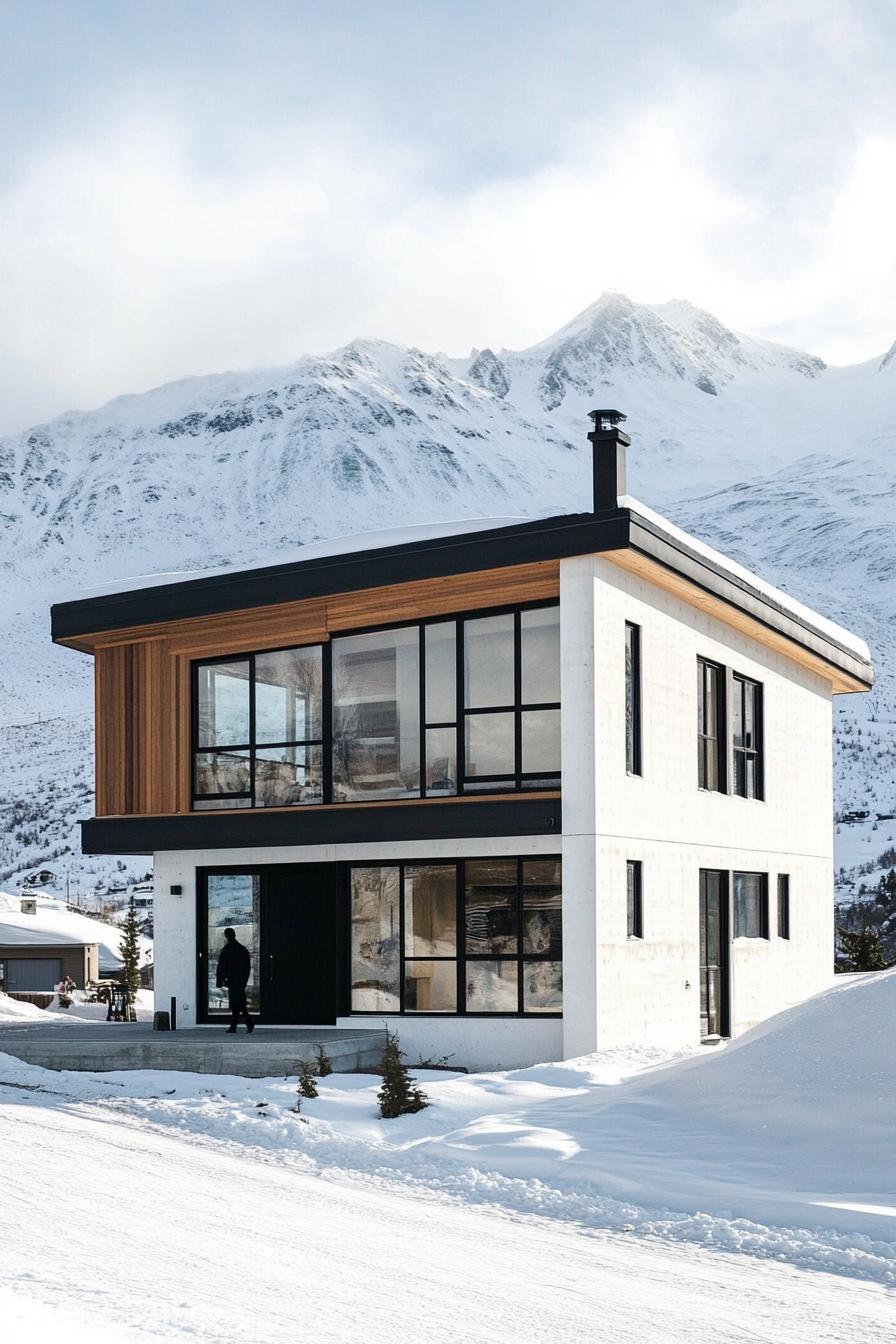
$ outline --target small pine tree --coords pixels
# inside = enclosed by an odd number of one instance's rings
[[[140,988],[140,975],[139,971],[140,955],[139,933],[140,927],[133,896],[129,900],[128,910],[122,926],[122,935],[119,950],[122,963],[121,978],[133,997]]]
[[[297,1091],[300,1097],[313,1098],[319,1096],[314,1074],[314,1068],[311,1062],[302,1060],[299,1064],[298,1073],[298,1084]]]
[[[861,972],[877,971],[887,967],[887,962],[882,944],[877,930],[866,925],[856,932],[839,930],[842,953],[852,971]]]
[[[317,1075],[321,1077],[329,1076],[333,1072],[332,1063],[323,1044],[319,1043],[315,1046],[316,1062],[316,1067]]]
[[[386,1039],[380,1071],[383,1081],[378,1093],[379,1110],[381,1118],[396,1118],[401,1115],[415,1113],[428,1106],[428,1099],[413,1079],[409,1075],[407,1066],[403,1063],[404,1055],[400,1049],[397,1035],[386,1028]]]

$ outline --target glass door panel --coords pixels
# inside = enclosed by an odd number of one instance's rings
[[[237,941],[250,951],[251,971],[246,991],[249,1010],[254,1014],[259,1012],[260,878],[258,873],[212,874],[207,876],[206,931],[206,945],[207,1011],[209,1015],[225,1014],[229,1011],[227,990],[216,987],[216,971],[218,959],[225,942],[224,930],[229,927],[234,929]]]

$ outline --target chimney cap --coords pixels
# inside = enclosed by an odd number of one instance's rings
[[[589,417],[593,420],[596,431],[615,428],[627,419],[626,414],[614,409],[597,409],[589,412]]]

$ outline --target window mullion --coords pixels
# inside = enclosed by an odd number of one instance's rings
[[[256,670],[255,653],[249,655],[249,669],[250,673],[249,692],[249,732],[250,754],[250,784],[251,804],[254,808],[256,804],[256,712],[255,677]]]

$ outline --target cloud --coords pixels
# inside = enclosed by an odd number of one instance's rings
[[[866,357],[890,345],[896,270],[888,233],[894,205],[896,140],[883,133],[865,136],[842,155],[839,178],[777,206],[759,179],[720,170],[725,91],[709,79],[613,115],[571,117],[564,137],[547,159],[511,176],[476,184],[440,186],[437,154],[359,126],[306,116],[230,142],[212,158],[198,151],[193,126],[153,110],[49,147],[0,192],[0,390],[7,428],[190,373],[283,362],[366,334],[456,352],[486,343],[516,347],[540,339],[609,287],[649,302],[683,296],[713,310],[730,323],[809,346],[829,359]]]

